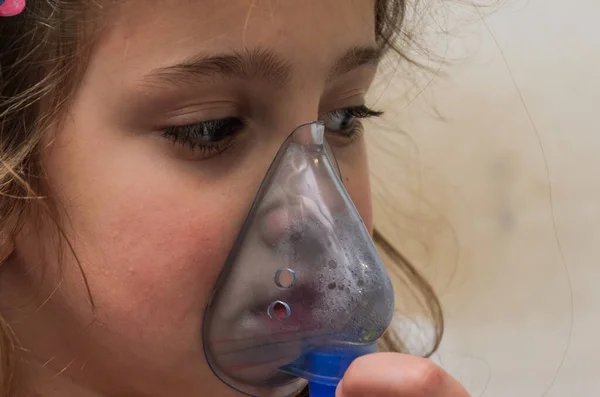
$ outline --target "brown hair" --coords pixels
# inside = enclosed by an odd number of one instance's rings
[[[20,15],[8,18],[0,18],[0,244],[13,238],[27,211],[42,204],[48,208],[48,201],[40,199],[44,172],[39,163],[40,142],[43,134],[61,121],[63,112],[73,97],[86,66],[85,61],[93,43],[91,28],[94,24],[89,20],[91,7],[101,8],[95,0],[37,0],[28,2],[26,10]],[[374,240],[388,264],[396,285],[410,291],[434,327],[435,331],[429,354],[437,348],[442,335],[443,321],[440,305],[430,285],[379,231],[375,229]],[[383,48],[391,51],[406,61],[412,62],[405,54],[405,44],[412,38],[404,28],[407,5],[405,0],[376,0],[375,6],[377,43]],[[0,316],[0,397],[13,396],[14,370],[11,361],[15,348],[9,325]],[[392,327],[381,340],[381,350],[407,352],[406,348],[397,332]],[[79,37],[88,37],[85,43]],[[7,252],[0,261],[6,260]],[[0,245],[0,252],[6,251]]]

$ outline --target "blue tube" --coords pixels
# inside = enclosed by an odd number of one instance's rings
[[[313,375],[309,377],[309,393],[310,397],[335,397],[336,388],[348,368],[355,359],[363,355],[376,352],[376,344],[371,345],[356,347],[338,347],[322,348],[308,354],[307,361],[307,371]]]

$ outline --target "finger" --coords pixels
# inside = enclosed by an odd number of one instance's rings
[[[361,357],[353,362],[341,381],[335,397],[469,397],[467,391],[454,379],[446,372],[429,360],[399,353],[379,353]]]

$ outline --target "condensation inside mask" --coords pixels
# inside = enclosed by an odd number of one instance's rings
[[[371,349],[390,323],[394,309],[393,289],[390,280],[367,229],[340,179],[334,157],[325,141],[323,124],[315,122],[298,127],[283,144],[266,174],[242,229],[227,260],[205,314],[203,342],[208,363],[217,376],[228,385],[248,395],[281,397],[292,395],[309,381],[318,380],[336,382],[344,373],[328,375],[313,367],[315,354],[334,351],[347,352],[349,357]]]

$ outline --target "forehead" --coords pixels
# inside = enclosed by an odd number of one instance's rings
[[[124,77],[130,74],[137,76],[151,70],[182,61],[198,54],[222,53],[232,51],[239,52],[256,48],[267,48],[287,59],[290,63],[298,65],[309,64],[326,67],[352,47],[373,45],[375,41],[374,32],[374,0],[165,0],[161,1],[145,0],[133,0],[120,3],[111,13],[108,28],[101,39],[96,51],[105,66]]]

